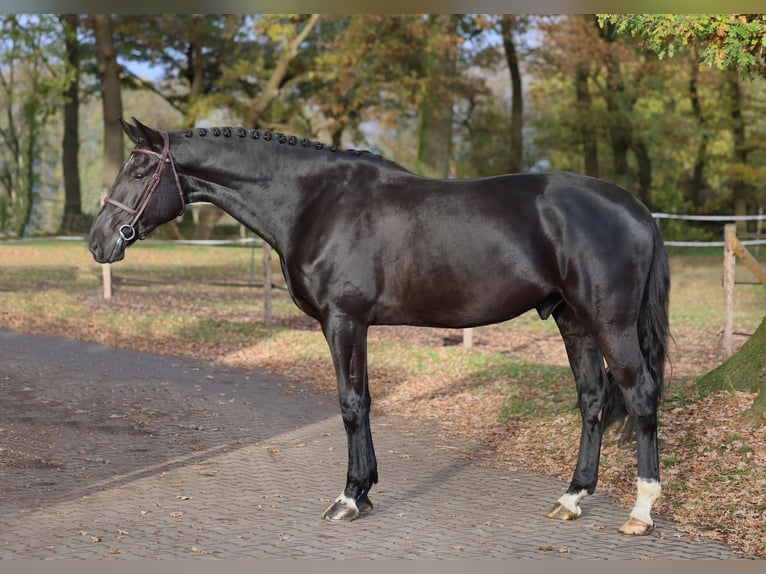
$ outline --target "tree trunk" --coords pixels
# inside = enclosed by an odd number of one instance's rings
[[[757,426],[766,424],[766,316],[751,338],[743,345],[741,349],[723,364],[698,380],[697,385],[703,391],[726,390],[735,390],[759,393],[748,411],[743,414],[749,423]]]
[[[637,195],[642,202],[647,206],[651,206],[651,199],[650,192],[652,181],[652,170],[651,161],[647,147],[641,136],[631,138],[631,148],[636,158],[637,164],[637,180],[638,184]]]
[[[609,114],[609,135],[612,151],[612,159],[613,171],[611,179],[615,183],[626,189],[630,189],[629,167],[627,154],[631,146],[632,127],[628,115],[633,103],[629,105],[625,84],[620,67],[620,60],[610,47],[606,60],[606,90],[605,97]],[[593,22],[603,40],[612,45],[616,38],[613,25],[608,23],[602,28],[594,17]]]
[[[429,29],[432,46],[427,55],[428,84],[421,110],[417,164],[416,169],[417,173],[430,177],[448,177],[451,152],[453,113],[453,99],[450,87],[455,71],[456,49],[435,49],[434,43],[441,44],[446,36],[454,36],[457,18],[448,14],[439,14],[430,16]]]
[[[512,14],[504,14],[501,20],[501,27],[505,54],[510,73],[512,94],[511,109],[511,120],[510,124],[511,132],[510,172],[521,172],[523,168],[523,104],[522,83],[517,54],[514,42],[514,32],[517,16]]]
[[[124,161],[124,152],[123,133],[119,120],[122,115],[122,105],[120,81],[120,68],[117,62],[114,46],[112,21],[109,14],[93,14],[92,19],[95,33],[97,62],[102,100],[104,128],[104,162],[102,174],[103,191],[107,194]]]
[[[736,72],[730,71],[727,76],[731,99],[731,110],[733,145],[735,164],[744,166],[747,162],[748,154],[746,147],[746,130],[742,112],[742,101],[740,79]],[[732,187],[735,215],[747,215],[746,195],[748,190],[748,184],[735,176]],[[737,221],[737,232],[746,232],[747,221]]]
[[[81,202],[81,187],[79,173],[79,69],[80,65],[79,44],[77,36],[78,24],[78,14],[65,14],[60,17],[64,25],[65,41],[68,65],[73,72],[73,77],[65,92],[64,119],[64,132],[62,146],[62,163],[65,197],[65,201],[62,227],[65,232],[77,232],[86,230],[87,226],[83,218]]]
[[[583,144],[583,157],[585,174],[590,176],[599,177],[598,152],[598,136],[597,132],[594,128],[593,122],[592,101],[588,84],[589,73],[584,62],[577,66],[575,83],[576,89],[576,104],[579,117],[580,134]]]
[[[698,144],[691,180],[689,184],[688,197],[691,201],[694,207],[699,207],[702,203],[702,192],[704,185],[704,170],[707,153],[707,149],[709,137],[706,131],[705,122],[705,118],[702,112],[698,89],[699,81],[699,60],[696,58],[692,58],[691,73],[689,84],[689,96],[692,108],[693,114],[696,119],[700,137]]]
[[[188,56],[191,76],[188,111],[186,115],[186,124],[190,126],[195,125],[199,112],[196,105],[197,101],[203,93],[204,89],[204,73],[205,63],[203,51],[205,39],[205,14],[194,14],[191,21],[190,40]]]

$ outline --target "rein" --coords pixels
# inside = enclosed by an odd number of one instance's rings
[[[181,208],[176,218],[184,213],[186,205],[173,158],[170,152],[168,131],[160,131],[163,141],[162,153],[158,153],[152,150],[135,147],[131,154],[142,153],[154,156],[160,160],[149,183],[143,192],[136,208],[132,208],[117,200],[110,197],[105,197],[104,202],[114,206],[126,212],[132,216],[130,223],[122,225],[118,231],[123,240],[128,241],[135,239],[137,235],[136,226],[148,203],[160,182],[163,171],[166,165],[170,165],[178,193],[181,200]]]

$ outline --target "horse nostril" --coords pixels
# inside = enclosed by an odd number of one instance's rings
[[[103,257],[103,251],[100,245],[96,240],[92,240],[90,244],[89,248],[94,257],[97,261],[101,261]]]

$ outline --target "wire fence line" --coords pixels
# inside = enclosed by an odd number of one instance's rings
[[[766,220],[766,215],[743,215],[739,216],[733,215],[692,215],[678,214],[656,213],[652,213],[652,217],[656,219],[669,219],[678,220],[701,221],[714,221],[725,222],[748,221]]]
[[[766,221],[766,214],[758,215],[694,215],[659,213],[651,213],[659,227],[661,220],[674,220],[729,223],[741,221]],[[238,245],[255,247],[262,244],[263,240],[258,237],[244,237],[236,239],[215,239],[197,240],[175,239],[151,239],[152,243],[180,245],[214,246]],[[664,244],[669,247],[725,247],[725,241],[687,241],[665,240]],[[6,239],[0,240],[0,244],[28,241],[41,240],[82,241],[87,240],[87,236],[48,236],[48,237],[13,239]],[[766,238],[740,240],[741,244],[747,246],[755,246],[766,245]]]
[[[675,220],[728,223],[735,223],[739,221],[766,221],[766,215],[762,214],[756,215],[692,215],[660,213],[652,213],[652,216],[655,220],[658,226],[660,226],[660,220]],[[666,247],[719,247],[723,248],[726,244],[724,240],[718,241],[685,241],[665,240],[664,243]],[[757,238],[749,240],[740,240],[741,244],[747,246],[755,246],[766,245],[766,239]]]

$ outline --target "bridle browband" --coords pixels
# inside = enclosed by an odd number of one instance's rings
[[[148,203],[159,184],[164,167],[170,164],[181,203],[181,208],[176,218],[184,213],[186,204],[176,169],[174,160],[170,152],[168,131],[160,131],[163,141],[163,148],[161,154],[152,150],[135,147],[131,154],[142,153],[157,157],[160,161],[148,185],[144,190],[136,208],[132,208],[119,201],[108,196],[104,198],[104,202],[114,206],[126,212],[132,216],[130,223],[122,225],[118,231],[123,240],[128,241],[135,239],[137,234],[136,226]]]

